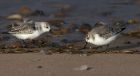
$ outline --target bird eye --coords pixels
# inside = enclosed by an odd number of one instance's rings
[[[86,39],[89,40],[89,35],[87,35]]]
[[[89,40],[89,37],[85,38],[88,40]]]
[[[46,28],[49,28],[49,26],[46,26]]]

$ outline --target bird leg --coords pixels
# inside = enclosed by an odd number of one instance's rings
[[[109,46],[109,44],[107,44],[105,50],[108,50]]]
[[[88,43],[86,42],[83,48],[84,49],[85,49]]]
[[[83,46],[80,50],[86,49],[86,47],[88,43],[86,41],[84,47]]]
[[[21,43],[22,43],[22,47],[25,48],[26,47],[26,43],[25,40],[22,40]]]
[[[94,49],[98,49],[97,50],[101,48],[103,48],[103,46],[98,46]]]

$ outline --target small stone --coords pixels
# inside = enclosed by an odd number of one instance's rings
[[[136,51],[132,50],[124,50],[123,53],[134,53]]]
[[[67,28],[61,28],[59,29],[55,29],[50,32],[54,35],[63,35],[69,33],[70,30]]]
[[[76,28],[77,30],[79,25],[75,23],[70,23],[68,28],[74,31],[76,31]]]
[[[42,55],[46,55],[46,52],[44,50],[40,50],[39,54],[40,53]]]
[[[5,41],[9,40],[10,38],[11,37],[3,36],[5,37],[1,37],[0,39],[4,40]]]
[[[12,20],[22,20],[24,18],[19,14],[14,14],[9,16],[8,16],[5,18]]]
[[[62,19],[53,19],[46,21],[51,25],[58,27],[60,27],[66,22]]]
[[[128,31],[128,35],[131,35],[129,36],[140,38],[140,29],[139,28],[137,29],[132,31]]]
[[[80,56],[88,56],[88,54],[80,54]]]
[[[40,69],[42,68],[44,68],[40,65],[36,67]]]
[[[54,17],[65,17],[66,15],[66,14],[62,12],[58,12],[54,14]]]
[[[106,12],[101,12],[101,15],[104,16],[108,16],[113,14],[113,11],[104,11]]]
[[[91,69],[92,68],[87,65],[81,65],[80,67],[76,68],[74,68],[74,70],[81,71],[83,71]]]
[[[129,19],[128,22],[130,24],[138,24],[139,22],[139,20],[134,18],[135,19]]]
[[[52,7],[62,9],[66,11],[68,11],[73,7],[69,4],[57,3],[53,3],[55,4],[51,4]]]
[[[62,35],[61,31],[57,29],[53,29],[55,30],[51,30],[50,33],[54,35]]]
[[[68,43],[68,40],[66,39],[62,39],[61,42],[66,43]]]
[[[140,44],[140,42],[137,42],[137,44]]]
[[[119,49],[121,47],[117,46],[116,45],[116,49]]]
[[[60,31],[61,31],[63,35],[69,33],[70,30],[67,28],[61,28]]]
[[[22,14],[23,15],[27,15],[31,13],[32,13],[32,9],[27,6],[23,6],[16,12]]]
[[[140,0],[132,0],[133,2],[134,3],[138,5],[140,5]]]
[[[11,48],[22,48],[24,46],[19,42],[13,42],[15,43],[10,43],[8,47]]]
[[[82,24],[79,29],[80,32],[86,34],[92,29],[91,25],[89,24]]]
[[[29,15],[34,16],[45,16],[45,15],[44,11],[40,10],[36,10]]]
[[[125,44],[131,44],[131,42],[130,41],[126,41],[126,42],[123,43]]]

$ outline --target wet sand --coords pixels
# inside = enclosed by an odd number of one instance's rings
[[[140,74],[139,70],[140,66],[140,58],[139,60],[140,55],[134,54],[136,55],[128,54],[94,54],[90,56],[80,56],[78,53],[77,55],[63,54],[44,55],[43,55],[39,53],[33,53],[29,54],[4,54],[0,55],[0,76],[39,76],[139,76]],[[74,69],[81,66],[82,65],[86,65],[90,67],[92,69],[86,70],[76,70]]]

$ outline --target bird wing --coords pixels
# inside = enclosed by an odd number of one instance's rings
[[[106,23],[101,22],[97,22],[90,33],[94,34],[98,34],[102,37],[106,38],[106,39],[114,35],[116,35],[120,33],[124,30],[126,29],[128,23],[123,21],[116,21],[118,22],[114,22],[111,26],[104,24]]]
[[[17,33],[15,34],[19,33],[18,34],[24,33],[25,35],[25,33],[30,34],[28,33],[33,33],[33,32],[35,29],[33,24],[29,23],[24,23],[18,24],[17,23],[9,25],[9,33]]]
[[[102,37],[107,38],[112,36],[112,32],[107,25],[103,24],[97,24],[97,22],[93,28],[90,33],[94,34],[98,34]]]

